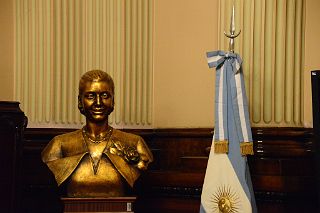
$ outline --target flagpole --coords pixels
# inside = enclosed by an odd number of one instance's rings
[[[229,51],[233,53],[234,53],[234,39],[240,35],[241,31],[241,29],[238,33],[234,33],[236,32],[235,29],[235,0],[233,0],[233,4],[232,11],[230,27],[230,32],[228,35],[224,30],[224,35],[230,39],[229,42]]]
[[[247,155],[253,155],[253,144],[248,107],[244,84],[243,75],[241,71],[242,58],[234,51],[234,42],[241,32],[236,32],[235,21],[235,0],[233,1],[231,20],[229,33],[224,31],[225,36],[229,39],[229,52],[219,50],[207,52],[207,56],[208,64],[210,68],[216,67],[215,112],[215,122],[214,133],[201,195],[200,213],[211,212],[237,212],[256,213],[257,211],[248,164],[246,158]]]

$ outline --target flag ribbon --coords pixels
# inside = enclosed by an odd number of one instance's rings
[[[253,155],[253,149],[252,134],[250,126],[248,107],[244,84],[243,75],[241,71],[242,59],[238,54],[230,52],[218,51],[207,52],[208,64],[210,68],[216,67],[216,80],[215,103],[216,110],[215,111],[214,145],[214,153],[228,153],[229,141],[229,134],[234,134],[228,132],[228,119],[227,106],[228,96],[231,95],[233,115],[236,123],[236,132],[239,138],[241,155]]]

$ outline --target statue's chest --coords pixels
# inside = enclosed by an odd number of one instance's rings
[[[125,182],[121,175],[105,155],[102,155],[98,164],[96,172],[94,170],[92,163],[92,159],[87,155],[86,155],[72,174],[68,182],[67,189],[68,196],[75,197],[92,197],[115,196],[124,196],[125,192]]]
[[[102,156],[103,151],[107,148],[107,143],[101,143],[97,144],[87,144],[87,147],[90,155],[90,159],[92,166],[94,174],[96,175],[100,165],[100,161]],[[106,160],[108,160],[107,158]]]

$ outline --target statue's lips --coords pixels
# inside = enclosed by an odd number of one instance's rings
[[[103,109],[99,110],[91,110],[91,113],[96,115],[100,115],[105,113],[105,110]]]

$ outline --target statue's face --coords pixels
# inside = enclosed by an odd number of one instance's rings
[[[106,121],[108,120],[108,116],[113,110],[114,101],[112,92],[111,88],[107,82],[103,81],[95,81],[93,82],[86,82],[84,88],[83,93],[79,95],[79,102],[81,102],[82,106],[82,112],[86,117],[88,119],[93,122],[97,123],[101,122]]]

